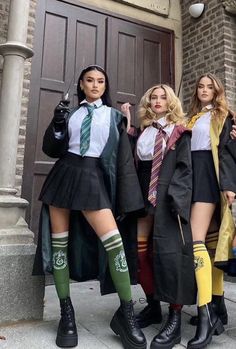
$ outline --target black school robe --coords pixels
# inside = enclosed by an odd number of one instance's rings
[[[164,156],[160,172],[157,194],[158,201],[155,212],[153,235],[154,263],[156,294],[159,300],[171,303],[184,304],[196,304],[196,288],[194,266],[192,235],[190,224],[190,214],[192,191],[192,175],[191,152],[191,133],[178,125],[174,130],[167,144],[167,150]],[[183,231],[183,237],[181,231],[181,227]]]
[[[154,273],[156,298],[163,302],[191,305],[196,303],[196,287],[194,266],[192,236],[190,224],[190,214],[192,191],[192,175],[191,152],[191,132],[182,126],[175,126],[175,127],[168,141],[159,176],[157,191],[157,204],[155,211],[153,233],[153,251]],[[183,235],[181,233],[179,224],[181,224]],[[179,214],[180,222],[177,219]]]
[[[101,155],[101,161],[103,166],[105,177],[105,182],[111,201],[114,213],[123,241],[132,282],[135,283],[137,267],[136,263],[137,259],[135,217],[133,213],[143,208],[143,200],[135,168],[132,154],[122,114],[111,107],[111,118],[110,131],[108,141]],[[71,211],[70,222],[68,252],[70,278],[77,281],[85,281],[97,278],[100,282],[101,294],[116,292],[109,271],[106,252],[100,240],[79,211]],[[40,216],[38,243],[33,270],[33,275],[40,275],[52,272],[51,232],[48,206],[43,204]],[[60,138],[55,135],[54,123],[52,121],[45,133],[43,145],[43,151],[48,155],[52,157],[60,157],[67,151],[68,147],[68,119]],[[76,109],[68,116],[71,116]]]

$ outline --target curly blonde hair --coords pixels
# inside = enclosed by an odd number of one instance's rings
[[[228,104],[226,99],[224,87],[220,79],[211,73],[208,73],[201,75],[197,80],[195,85],[195,89],[192,97],[189,111],[188,116],[190,118],[202,110],[201,103],[197,96],[198,92],[198,87],[201,79],[205,77],[209,78],[211,80],[214,87],[215,93],[213,99],[211,103],[212,103],[214,107],[213,112],[213,116],[220,119],[221,120],[223,119],[227,116],[228,112]]]
[[[150,126],[156,119],[156,113],[153,112],[151,108],[151,97],[153,93],[156,89],[163,89],[165,93],[167,102],[167,108],[166,117],[167,121],[171,123],[182,124],[186,124],[186,119],[179,98],[175,94],[173,90],[170,86],[164,84],[160,84],[154,86],[147,90],[141,99],[139,105],[138,111],[138,115],[140,122],[140,127],[142,131],[146,127]]]

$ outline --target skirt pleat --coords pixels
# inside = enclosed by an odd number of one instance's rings
[[[57,161],[48,175],[42,188],[39,198],[45,204],[57,207],[70,209],[71,210],[96,210],[106,208],[111,208],[111,204],[104,180],[103,171],[100,165],[100,158],[84,157],[68,152],[66,155]]]

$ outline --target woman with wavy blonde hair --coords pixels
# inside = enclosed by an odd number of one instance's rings
[[[151,349],[160,348],[171,348],[181,341],[181,310],[183,304],[195,304],[195,286],[192,241],[190,225],[190,210],[192,191],[192,171],[190,146],[191,140],[191,131],[184,126],[186,121],[180,101],[175,94],[172,88],[163,84],[152,86],[145,94],[140,101],[139,110],[140,129],[129,128],[128,132],[136,143],[135,156],[137,160],[137,171],[145,205],[143,215],[138,218],[137,227],[138,255],[138,278],[147,298],[148,305],[138,314],[137,319],[141,328],[154,323],[160,323],[162,319],[160,300],[169,303],[169,316],[164,326],[151,343]],[[130,103],[125,103],[121,109],[128,119],[128,125],[130,125]]]
[[[165,92],[168,109],[165,115],[167,121],[169,122],[177,123],[178,124],[185,123],[185,119],[180,100],[175,94],[173,90],[170,86],[163,84],[159,84],[161,85],[156,85],[151,88],[147,90],[141,99],[138,112],[140,123],[140,127],[142,131],[146,127],[151,125],[156,119],[156,113],[152,110],[150,101],[150,97],[152,96],[154,90],[162,88]]]
[[[229,257],[229,248],[231,244],[234,231],[234,224],[230,208],[235,196],[235,185],[231,174],[235,166],[232,159],[226,149],[226,145],[230,138],[230,133],[232,126],[223,85],[221,81],[211,73],[201,75],[197,80],[190,109],[188,127],[192,128],[191,148],[193,171],[193,190],[191,210],[191,226],[193,237],[193,246],[196,278],[198,293],[198,308],[197,329],[195,337],[189,341],[187,349],[201,349],[210,343],[213,334],[219,334],[224,331],[222,323],[227,324],[227,315],[223,295],[223,271],[227,271]],[[193,325],[196,317],[190,320]]]

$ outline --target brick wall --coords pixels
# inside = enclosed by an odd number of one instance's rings
[[[197,77],[201,74],[207,72],[211,72],[215,74],[221,79],[225,86],[226,92],[231,108],[236,109],[236,18],[226,13],[221,0],[212,0],[204,1],[205,5],[205,9],[203,15],[198,19],[191,18],[188,11],[190,4],[194,4],[192,0],[181,0],[183,37],[183,101],[185,110],[188,109],[190,99],[193,91],[193,87]]]

